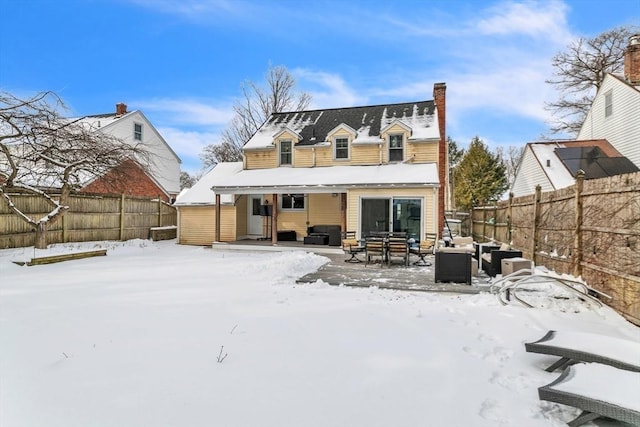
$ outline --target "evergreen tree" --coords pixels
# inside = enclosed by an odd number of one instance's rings
[[[508,184],[505,167],[498,155],[492,154],[482,140],[478,137],[474,137],[459,164],[454,170],[456,204],[458,208],[469,210],[473,207],[484,205],[499,198],[508,188]]]

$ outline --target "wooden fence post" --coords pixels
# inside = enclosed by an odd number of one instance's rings
[[[508,204],[507,219],[507,232],[508,244],[511,245],[513,240],[512,237],[512,225],[513,205],[513,201],[514,195],[511,191],[509,194]]]
[[[125,211],[125,194],[121,194],[120,209],[120,221],[119,228],[120,226],[119,236],[119,240],[123,241],[124,239]]]
[[[576,175],[575,192],[575,216],[574,255],[573,259],[574,265],[574,276],[579,277],[582,275],[583,247],[582,225],[583,223],[583,204],[582,197],[585,174],[583,170],[579,170]]]
[[[540,212],[541,190],[541,186],[537,185],[535,189],[535,196],[533,209],[534,209],[533,215],[532,238],[532,260],[535,266],[536,264],[536,253],[538,245],[538,229],[540,218]]]
[[[68,240],[68,226],[67,215],[69,215],[69,214],[68,210],[62,217],[61,219],[62,223],[62,242],[67,244]]]
[[[483,220],[482,235],[482,239],[484,242],[486,238],[487,240],[486,226],[487,222],[486,215],[486,210],[483,206],[482,210],[483,214]]]
[[[160,196],[158,196],[158,227],[162,227],[162,200]]]

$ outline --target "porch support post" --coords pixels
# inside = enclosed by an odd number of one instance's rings
[[[347,198],[347,194],[345,193],[341,193],[341,201],[340,205],[341,215],[341,231],[346,233],[347,229],[347,218],[346,214]]]
[[[277,234],[277,222],[278,208],[277,210],[278,202],[278,195],[274,193],[272,196],[272,215],[271,219],[272,223],[271,228],[271,238],[272,244],[276,245],[278,241]]]
[[[221,230],[220,231],[221,225],[221,211],[220,194],[216,192],[215,196],[216,208],[216,213],[215,226],[216,224],[215,240],[216,242],[220,242]]]

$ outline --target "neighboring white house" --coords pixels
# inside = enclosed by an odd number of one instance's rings
[[[115,113],[100,114],[71,119],[76,122],[86,124],[99,131],[109,134],[122,140],[129,144],[142,143],[151,155],[148,173],[157,185],[165,192],[169,199],[174,199],[180,192],[180,168],[181,160],[143,113],[139,110],[128,112],[126,104],[120,103],[116,105]]]
[[[640,168],[640,35],[635,35],[630,38],[624,57],[624,76],[607,73],[595,97],[590,110],[577,137],[578,140],[605,139],[623,155]]]
[[[511,193],[516,197],[535,193],[536,186],[540,185],[542,191],[552,191],[574,185],[577,172],[581,170],[585,172],[585,179],[592,179],[624,173],[630,173],[638,171],[637,167],[626,158],[621,155],[614,147],[605,140],[571,141],[552,141],[527,143],[511,188]]]

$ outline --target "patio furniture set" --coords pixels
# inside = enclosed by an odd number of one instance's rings
[[[400,259],[405,267],[410,265],[410,255],[415,255],[419,258],[412,264],[418,266],[429,266],[432,264],[424,257],[433,253],[433,249],[435,242],[435,238],[427,238],[419,242],[407,237],[407,234],[403,232],[384,232],[372,233],[364,239],[360,240],[356,239],[355,232],[346,231],[343,235],[343,250],[351,257],[345,261],[354,263],[363,262],[367,265],[376,261],[380,261],[380,266],[390,265],[394,259]],[[364,261],[357,256],[364,255]]]
[[[540,339],[534,342],[525,343],[526,352],[557,356],[561,358],[546,369],[549,372],[559,369],[563,370],[561,375],[549,384],[538,388],[539,399],[557,403],[583,410],[574,420],[567,422],[569,426],[575,427],[599,418],[608,418],[628,423],[635,426],[640,426],[640,363],[640,343],[634,341],[595,334],[563,331],[561,332],[550,330]]]

